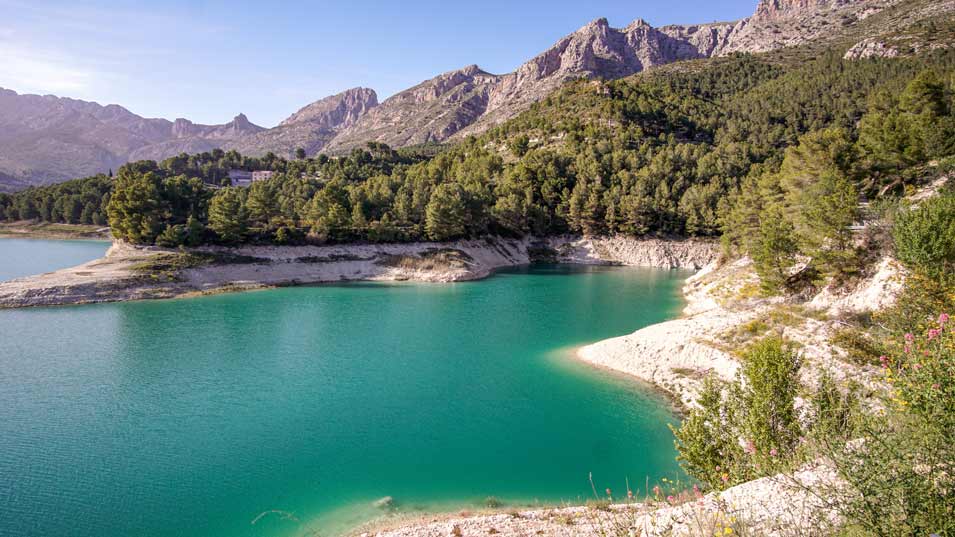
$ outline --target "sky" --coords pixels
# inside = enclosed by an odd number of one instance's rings
[[[492,73],[507,73],[591,20],[605,16],[613,27],[623,27],[638,17],[654,25],[735,20],[752,14],[757,0],[487,0],[460,2],[435,0],[351,1],[224,1],[186,0],[139,2],[0,0],[0,86],[21,93],[49,94],[120,105],[144,117],[187,118],[198,123],[225,123],[242,111],[252,122],[269,128],[308,103],[356,86],[371,87],[381,99],[444,72],[475,64]]]

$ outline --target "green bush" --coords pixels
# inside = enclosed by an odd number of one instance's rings
[[[794,457],[801,432],[794,403],[799,390],[798,374],[801,364],[799,356],[779,337],[771,336],[754,343],[743,355],[743,364],[738,378],[724,391],[711,379],[707,379],[699,400],[699,408],[692,410],[679,429],[672,427],[681,465],[688,474],[712,488],[720,489],[775,472],[787,466]]]
[[[893,235],[897,258],[912,269],[932,277],[952,272],[955,267],[955,195],[943,195],[925,201],[916,209],[901,212],[897,215]]]
[[[873,535],[924,536],[933,534],[943,536],[955,535],[955,387],[955,337],[947,315],[943,314],[924,335],[904,334],[898,351],[881,358],[885,379],[891,388],[883,414],[867,415],[860,425],[858,434],[847,443],[844,438],[830,439],[823,437],[824,455],[832,461],[845,485],[821,493],[836,500],[847,521]]]
[[[172,248],[184,245],[186,243],[188,236],[186,226],[182,225],[167,225],[165,229],[156,237],[156,244],[159,246]]]

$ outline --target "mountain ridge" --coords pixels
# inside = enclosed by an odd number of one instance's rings
[[[197,153],[217,148],[234,149],[248,155],[277,154],[291,157],[298,147],[309,153],[343,154],[372,140],[398,147],[424,143],[453,141],[479,133],[521,113],[572,78],[620,78],[668,63],[717,57],[739,52],[756,53],[844,36],[874,14],[911,5],[929,13],[923,0],[759,0],[752,16],[736,21],[654,27],[639,17],[623,28],[612,28],[606,18],[596,18],[506,74],[491,74],[475,64],[442,73],[380,101],[373,89],[358,87],[308,103],[272,129],[261,128],[239,113],[232,122],[219,125],[201,125],[182,118],[174,120],[143,118],[118,105],[106,105],[55,96],[19,95],[11,90],[0,90],[0,184],[42,184],[105,171],[130,160],[149,159],[158,160],[181,153]],[[863,51],[847,58],[899,52],[894,48],[882,47],[869,29],[855,47]],[[947,14],[955,9],[955,1],[928,2],[927,6]],[[893,24],[919,19],[911,16],[891,19]],[[887,23],[874,34],[896,30]]]

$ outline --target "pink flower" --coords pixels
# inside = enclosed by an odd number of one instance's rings
[[[946,313],[942,313],[939,317],[938,321],[940,325],[942,325],[946,324],[949,320],[949,315]]]
[[[940,334],[940,330],[938,329],[930,329],[928,332],[928,339],[931,340],[935,338]]]
[[[671,504],[675,502],[675,497],[671,495],[668,495],[666,499],[668,503],[672,503]]]
[[[879,357],[879,359],[880,363],[883,368],[888,368],[888,358],[884,355],[883,355]]]
[[[911,333],[907,333],[903,336],[905,340],[910,342],[914,340],[914,335]]]
[[[698,485],[694,483],[693,488],[693,492],[696,497],[698,497],[702,496],[702,494]]]
[[[934,383],[933,385],[932,383],[932,388],[936,390],[938,390],[940,388],[940,384],[936,383]]]
[[[913,365],[913,369],[917,371],[922,368],[922,365],[918,363],[914,363]]]
[[[724,483],[729,481],[729,477],[727,473],[723,473],[721,476],[721,479]]]
[[[611,489],[609,488],[606,489],[606,494],[607,496],[611,496],[612,494]]]
[[[632,499],[633,498],[633,494],[632,490],[628,490],[627,495],[628,499]]]
[[[661,489],[660,489],[659,485],[655,485],[652,490],[654,494],[655,497],[659,497],[661,493]]]
[[[756,450],[755,445],[751,440],[747,440],[744,450],[747,454],[754,454]]]
[[[770,455],[775,458],[778,454],[778,452],[776,448],[772,448],[770,451]]]

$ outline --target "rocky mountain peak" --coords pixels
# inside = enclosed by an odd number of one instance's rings
[[[318,100],[302,108],[280,123],[280,126],[288,126],[296,124],[307,123],[314,129],[328,129],[346,126],[353,123],[370,110],[378,106],[378,100],[376,92],[370,88],[356,87],[332,96]]]
[[[634,20],[623,29],[623,33],[629,33],[636,30],[641,29],[647,29],[652,27],[647,21],[641,18],[638,18]]]
[[[755,11],[754,18],[759,19],[774,19],[785,18],[812,13],[823,9],[840,7],[854,3],[861,3],[866,0],[760,0]]]

